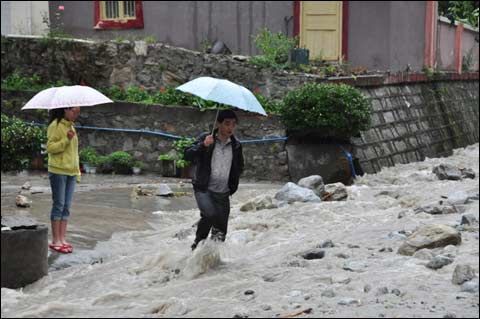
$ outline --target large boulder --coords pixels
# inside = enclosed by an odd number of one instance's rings
[[[433,173],[441,180],[461,180],[462,178],[462,173],[460,169],[454,166],[447,164],[441,164],[435,167],[434,166]]]
[[[312,189],[317,196],[322,197],[324,194],[325,190],[325,186],[323,180],[323,178],[319,175],[311,175],[313,176],[306,177],[301,179],[298,183],[298,185],[305,188]]]
[[[322,200],[329,201],[342,201],[347,199],[348,197],[348,193],[346,187],[343,183],[332,183],[334,184],[329,184],[325,185],[325,191]]]
[[[459,285],[463,284],[465,282],[469,281],[474,278],[475,278],[475,271],[473,267],[469,265],[465,264],[458,264],[455,269],[452,275],[452,283]]]
[[[449,226],[445,225],[431,224],[433,225],[427,225],[421,228],[408,237],[404,243],[399,247],[398,252],[399,254],[411,256],[418,250],[425,248],[432,248],[443,247],[449,245],[459,245],[461,242],[461,234],[455,229]]]
[[[293,183],[289,182],[284,185],[280,191],[275,194],[275,199],[286,202],[290,203],[297,202],[320,202],[321,200],[312,190],[307,188],[301,187]]]
[[[277,204],[273,203],[273,199],[269,196],[264,195],[260,195],[247,202],[241,206],[240,210],[245,212],[246,211],[257,211],[259,210],[276,208],[279,206]]]
[[[31,206],[32,201],[30,200],[26,197],[22,195],[17,195],[16,198],[16,206],[21,207],[27,208]]]

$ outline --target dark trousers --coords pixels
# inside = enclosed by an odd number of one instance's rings
[[[198,224],[196,235],[195,244],[207,238],[210,231],[212,228],[212,239],[224,241],[227,233],[229,213],[230,213],[230,206],[229,193],[217,193],[209,191],[204,192],[196,191],[195,196],[200,212],[201,218]]]

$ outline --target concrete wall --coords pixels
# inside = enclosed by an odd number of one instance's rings
[[[440,20],[438,22],[438,29],[437,50],[436,59],[438,67],[442,70],[449,70],[451,71],[455,70],[455,54],[454,56],[455,48],[455,27],[444,21]]]
[[[425,2],[420,1],[349,1],[348,52],[348,61],[354,66],[363,66],[369,69],[375,69],[396,71],[403,70],[410,64],[412,70],[421,70],[423,65]]]
[[[478,30],[473,32],[470,28],[465,28],[462,37],[462,54],[464,62],[466,58],[472,59],[471,60],[469,71],[473,71],[474,70],[479,71],[479,34]]]
[[[47,33],[48,29],[47,24],[44,23],[43,19],[45,16],[48,20],[49,12],[48,1],[1,1],[1,16],[2,14],[1,31],[2,35],[10,34],[23,35],[43,35]]]
[[[441,70],[455,71],[455,40],[458,22],[451,24],[448,18],[440,17],[438,21],[438,25],[437,52],[436,56],[437,62],[437,67]],[[461,48],[463,63],[464,64],[463,71],[479,71],[479,31],[468,25],[464,25],[461,42]]]
[[[65,31],[77,37],[100,39],[113,39],[117,37],[130,38],[144,38],[148,36],[154,36],[158,41],[185,48],[201,51],[203,42],[223,41],[234,53],[251,55],[257,53],[252,36],[257,34],[259,29],[266,27],[275,32],[282,32],[287,33],[284,17],[291,17],[293,13],[293,1],[143,1],[144,29],[118,30],[94,30],[94,1],[49,1],[51,18],[54,22],[54,15],[59,5],[64,5],[63,20],[65,24]],[[293,19],[288,25],[288,34],[293,35]]]

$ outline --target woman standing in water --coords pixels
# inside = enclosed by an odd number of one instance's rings
[[[78,138],[74,126],[74,122],[80,113],[80,107],[73,107],[69,108],[62,108],[50,110],[50,119],[47,134],[48,169],[53,201],[51,215],[52,243],[48,245],[50,249],[62,253],[71,253],[73,250],[72,245],[66,241],[67,222],[70,215],[70,209],[76,182],[80,180],[80,174],[78,150]]]

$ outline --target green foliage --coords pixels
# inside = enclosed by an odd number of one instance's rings
[[[324,84],[310,83],[288,93],[284,98],[281,113],[282,119],[287,128],[292,130],[319,129],[323,130],[329,134],[341,137],[357,135],[360,131],[368,129],[370,125],[371,109],[370,102],[361,93],[358,89],[344,84]]]
[[[151,35],[147,36],[144,39],[144,41],[148,44],[152,44],[157,42],[157,38],[155,36]]]
[[[264,109],[268,114],[280,114],[280,112],[282,108],[282,102],[280,102],[268,99],[262,95],[258,93],[254,93],[255,96]]]
[[[297,40],[294,38],[290,38],[280,32],[278,33],[273,33],[266,28],[264,28],[255,36],[254,41],[257,48],[261,51],[263,55],[253,57],[249,59],[249,62],[260,67],[270,67],[276,69],[282,69],[288,66],[289,55],[291,50],[295,47]]]
[[[162,86],[158,92],[153,95],[153,102],[158,104],[167,105],[194,105],[195,98],[193,95],[189,94],[183,92],[170,87],[164,88]]]
[[[158,158],[158,160],[163,161],[161,160],[170,161],[174,160],[174,157],[170,154],[161,154]]]
[[[1,113],[1,171],[9,171],[11,170],[18,171],[29,168],[31,160],[36,156],[42,152],[42,144],[45,144],[47,140],[45,128],[34,126],[23,121],[15,117],[10,117]]]
[[[141,161],[138,160],[133,163],[133,167],[140,168],[140,169],[144,167],[144,163]]]
[[[97,167],[100,163],[100,158],[97,153],[95,149],[92,147],[86,147],[79,152],[79,158],[81,163],[86,163],[93,167]]]
[[[178,157],[176,161],[176,166],[180,168],[188,167],[191,163],[190,162],[185,160],[184,157],[184,153],[185,149],[191,146],[192,146],[196,139],[192,138],[183,138],[173,142],[173,147],[177,153]]]
[[[39,76],[35,74],[29,77],[27,76],[23,76],[16,71],[2,80],[1,87],[2,89],[11,90],[37,91],[40,91],[44,89],[56,86],[60,86],[67,85],[63,81],[59,81],[47,83],[41,80]]]
[[[453,21],[455,20],[459,21],[463,23],[467,23],[470,25],[478,28],[479,24],[479,6],[478,1],[438,1],[439,5],[439,13]]]
[[[131,173],[131,169],[133,166],[135,161],[132,156],[128,153],[123,151],[112,152],[108,157],[108,162],[111,166],[112,170],[116,173],[124,174],[128,174]]]

